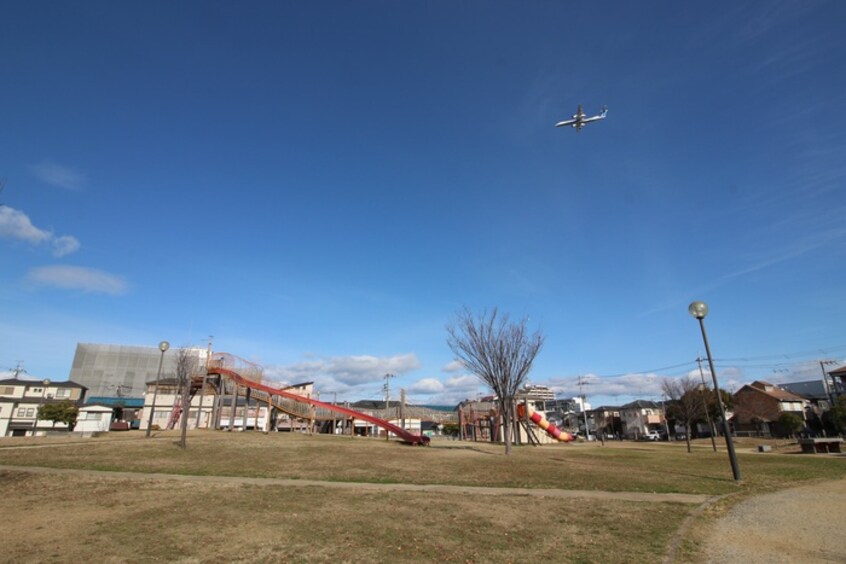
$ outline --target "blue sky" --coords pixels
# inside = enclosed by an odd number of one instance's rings
[[[275,2],[4,3],[0,8],[0,176],[5,178],[0,220],[0,369],[23,365],[34,376],[66,379],[77,343],[204,345],[213,334],[214,348],[260,362],[277,381],[312,380],[345,400],[379,396],[386,371],[419,403],[450,403],[485,391],[456,365],[446,343],[446,325],[457,310],[496,307],[541,329],[547,338],[530,378],[573,396],[578,376],[592,376],[587,392],[593,405],[660,396],[660,378],[687,374],[703,345],[686,305],[695,298],[709,302],[708,331],[723,384],[734,387],[754,379],[778,381],[819,377],[818,359],[846,360],[844,277],[846,273],[846,65],[842,1],[754,3],[511,3]],[[552,126],[580,105],[591,114],[608,105],[608,119],[577,132]]]

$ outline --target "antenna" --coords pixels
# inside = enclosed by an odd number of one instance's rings
[[[23,362],[25,361],[19,360],[16,366],[13,370],[14,374],[13,379],[17,380],[20,373],[22,372],[26,373],[27,372],[23,367]]]

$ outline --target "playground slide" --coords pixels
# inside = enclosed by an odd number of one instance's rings
[[[540,413],[534,410],[531,406],[527,406],[524,404],[518,404],[518,416],[522,418],[525,417],[525,409],[528,408],[528,413],[529,419],[545,431],[551,436],[557,440],[563,442],[568,442],[572,441],[576,438],[569,433],[561,430],[551,423]]]
[[[220,367],[209,367],[208,374],[217,374],[229,378],[238,384],[256,390],[261,390],[268,394],[288,398],[300,402],[320,407],[358,419],[369,422],[395,434],[405,442],[416,445],[428,445],[430,438],[424,435],[416,435],[404,429],[385,420],[341,406],[324,402],[261,384],[245,378],[233,370]]]

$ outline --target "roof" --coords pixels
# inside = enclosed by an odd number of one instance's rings
[[[839,377],[846,376],[846,366],[845,366],[838,368],[827,373],[830,375]]]
[[[92,411],[111,412],[112,408],[108,406],[99,404],[87,404],[80,407],[78,411]]]
[[[746,389],[750,389],[769,396],[781,401],[803,401],[804,398],[768,382],[764,381],[755,381],[744,386],[737,392],[739,393]]]
[[[634,409],[657,409],[660,407],[656,402],[648,400],[636,400],[620,407],[619,410]]]
[[[798,395],[806,399],[827,399],[828,395],[821,380],[813,380],[811,381],[806,381],[780,384],[780,387],[790,392]]]
[[[86,399],[86,405],[100,405],[113,407],[117,407],[140,408],[144,406],[144,398],[115,397],[93,396]]]
[[[44,380],[27,380],[21,379],[10,378],[6,379],[0,380],[0,385],[19,385],[44,387]],[[48,379],[48,386],[54,387],[87,389],[86,387],[72,381],[54,381]]]
[[[360,400],[350,404],[350,408],[363,409],[385,409],[385,400]],[[388,407],[391,408],[398,407],[401,403],[398,401],[388,401]]]
[[[313,385],[315,383],[312,381],[307,381],[309,382],[304,382],[288,385],[281,389],[297,388],[306,387],[310,385]]]

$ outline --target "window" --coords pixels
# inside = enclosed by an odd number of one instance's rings
[[[70,398],[71,396],[71,390],[68,388],[58,388],[55,395],[56,398]]]
[[[102,416],[106,414],[98,412],[85,412],[85,415],[84,420],[90,420],[97,421],[102,420]]]
[[[0,388],[0,395],[13,395],[15,390],[16,389],[12,386],[8,386],[6,387]]]
[[[43,388],[32,388],[30,392],[35,393],[39,394],[43,392]]]
[[[19,408],[17,413],[17,417],[25,417],[26,409],[24,408]]]
[[[35,416],[35,408],[24,408],[19,408],[17,413],[17,417],[27,418],[31,418]]]

